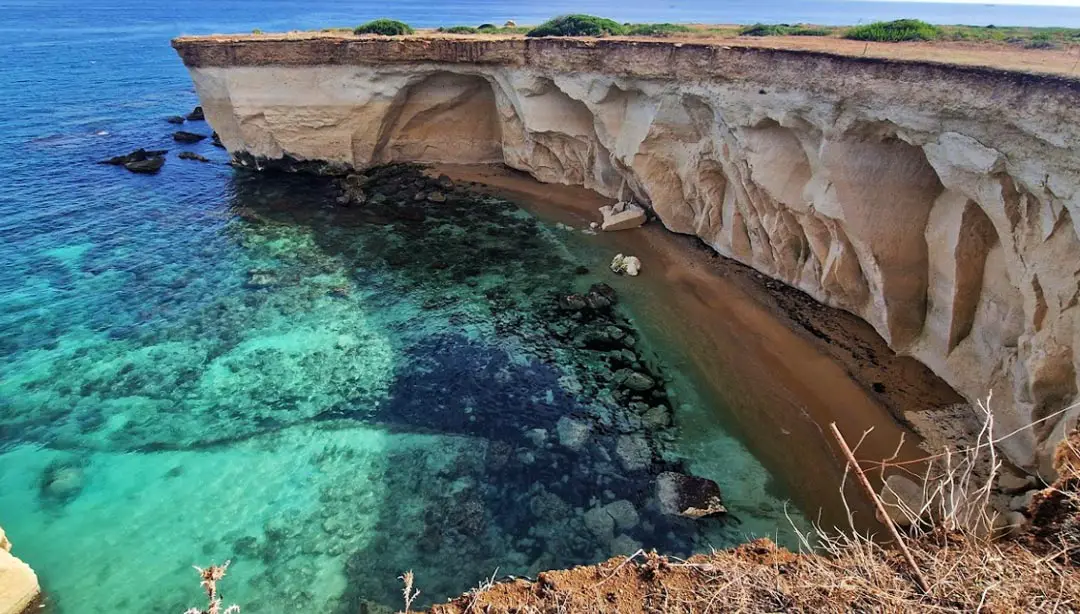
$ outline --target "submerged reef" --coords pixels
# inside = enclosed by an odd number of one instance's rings
[[[593,275],[581,264],[580,233],[541,221],[509,202],[426,174],[420,165],[389,165],[346,179],[239,172],[231,179],[228,210],[188,222],[189,238],[162,243],[161,253],[135,254],[97,244],[36,262],[39,276],[75,295],[124,272],[107,297],[11,326],[0,380],[1,506],[27,511],[19,526],[61,539],[122,521],[125,529],[107,537],[114,546],[62,557],[43,547],[34,566],[56,576],[54,600],[105,604],[104,594],[126,594],[124,611],[181,611],[191,599],[186,571],[192,562],[232,559],[230,597],[252,611],[355,611],[399,604],[401,571],[414,569],[426,603],[459,593],[495,572],[530,577],[545,569],[592,562],[653,546],[676,556],[742,542],[750,528],[733,515],[695,520],[662,513],[654,478],[662,472],[692,473],[677,445],[681,393],[611,286],[604,266]],[[755,479],[756,501],[724,500],[738,510],[773,510],[748,519],[774,529],[786,521],[759,465],[732,440],[730,480]],[[114,570],[107,577],[89,578],[70,567],[73,560]],[[152,596],[131,587],[150,583],[157,587]]]

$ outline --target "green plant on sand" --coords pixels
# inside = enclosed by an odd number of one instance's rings
[[[665,36],[677,33],[682,33],[691,32],[690,28],[684,25],[668,23],[656,23],[628,24],[627,34],[631,35],[652,36]]]
[[[609,19],[583,14],[572,14],[554,18],[545,22],[529,31],[526,35],[530,37],[557,36],[598,36],[627,34],[627,27]]]
[[[902,19],[888,22],[876,22],[851,28],[844,33],[844,38],[865,41],[888,42],[919,41],[935,40],[941,37],[941,28],[922,21],[911,19]]]
[[[739,30],[739,36],[827,36],[831,34],[831,30],[827,28],[813,27],[802,24],[793,25],[785,24],[763,24],[759,23],[753,25],[744,27]]]
[[[374,34],[390,36],[398,35],[413,34],[415,29],[400,20],[385,19],[377,19],[357,26],[354,30],[354,34]]]
[[[475,34],[481,31],[478,28],[470,26],[452,26],[450,27],[441,27],[437,29],[440,32],[455,34]]]

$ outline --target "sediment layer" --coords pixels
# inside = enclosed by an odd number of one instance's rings
[[[560,39],[359,38],[346,36],[182,38],[173,43],[190,71],[208,120],[237,159],[254,166],[319,161],[347,169],[401,161],[507,164],[545,182],[581,185],[608,196],[646,203],[669,230],[697,236],[717,251],[868,321],[898,353],[915,356],[971,401],[992,395],[998,432],[1017,430],[1075,403],[1078,389],[1080,243],[1074,218],[1080,210],[1080,81],[977,68],[706,44]],[[1001,443],[1016,465],[1050,474],[1049,454],[1070,416],[1056,416]]]

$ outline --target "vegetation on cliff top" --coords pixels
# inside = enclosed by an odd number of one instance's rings
[[[412,34],[415,32],[413,28],[407,24],[401,21],[384,18],[373,20],[358,26],[353,30],[355,34],[374,34],[390,36]]]
[[[865,41],[887,42],[926,41],[939,39],[942,34],[940,28],[920,20],[908,19],[902,19],[888,22],[876,22],[848,29],[844,34],[844,38]]]
[[[533,37],[556,36],[598,36],[621,35],[628,33],[626,26],[610,19],[582,14],[572,14],[553,18],[527,32],[526,36]]]
[[[792,25],[786,24],[763,24],[759,23],[741,28],[739,32],[739,36],[828,36],[833,33],[832,29],[801,24]]]

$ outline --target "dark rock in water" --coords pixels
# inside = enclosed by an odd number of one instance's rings
[[[39,492],[42,500],[49,503],[65,504],[76,498],[81,492],[84,486],[85,480],[83,468],[79,462],[70,460],[52,462],[46,467],[41,476],[39,486]]]
[[[616,291],[606,283],[598,283],[590,286],[589,293],[595,293],[600,295],[607,299],[612,304],[617,304],[618,300]]]
[[[131,162],[138,162],[153,158],[164,156],[168,150],[147,150],[140,148],[128,154],[120,156],[116,156],[99,162],[101,164],[113,165],[120,166],[125,165]]]
[[[367,196],[364,191],[364,186],[370,182],[369,178],[362,174],[351,174],[340,180],[339,184],[342,190],[342,194],[336,201],[343,206],[356,205],[361,205],[367,202]]]
[[[422,192],[417,192],[413,197],[414,202],[415,201],[420,201],[425,200],[426,196],[425,192],[420,191]]]
[[[278,158],[267,158],[253,155],[245,151],[233,151],[232,156],[232,165],[239,168],[278,172],[297,173],[328,177],[338,177],[346,175],[352,171],[352,167],[344,163],[320,160],[307,160],[298,158],[286,153]]]
[[[211,134],[212,144],[217,147],[224,149],[225,147],[222,142],[219,135],[216,131]]]
[[[587,267],[583,266],[578,266],[575,270],[575,274],[580,275],[587,275],[590,271]]]
[[[183,143],[195,143],[207,138],[206,135],[199,134],[186,131],[177,131],[172,136],[175,141]]]
[[[712,480],[669,471],[658,474],[656,485],[657,497],[662,513],[697,519],[728,512],[722,503],[720,487]]]
[[[626,370],[617,373],[617,378],[620,382],[622,386],[634,391],[643,392],[650,390],[655,387],[656,383],[651,377],[639,372]]]
[[[203,162],[209,162],[209,160],[203,156],[199,154],[192,152],[185,151],[178,154],[178,158],[182,159],[198,161]]]
[[[447,199],[445,195],[441,192],[437,191],[431,191],[427,196],[427,200],[431,202],[440,203],[444,203]]]
[[[182,116],[171,116],[166,118],[166,121],[171,124],[182,124],[185,122],[185,118]]]
[[[123,166],[131,172],[142,174],[155,174],[161,169],[165,162],[165,157],[153,157],[142,160],[128,162]]]
[[[448,175],[442,174],[437,179],[437,183],[439,187],[445,190],[451,190],[455,187],[454,183]]]
[[[584,309],[588,306],[585,298],[577,294],[570,294],[566,295],[559,295],[558,300],[559,308],[568,311],[579,311]]]
[[[191,120],[205,120],[203,108],[200,106],[196,106],[191,113],[186,116],[186,119]]]

